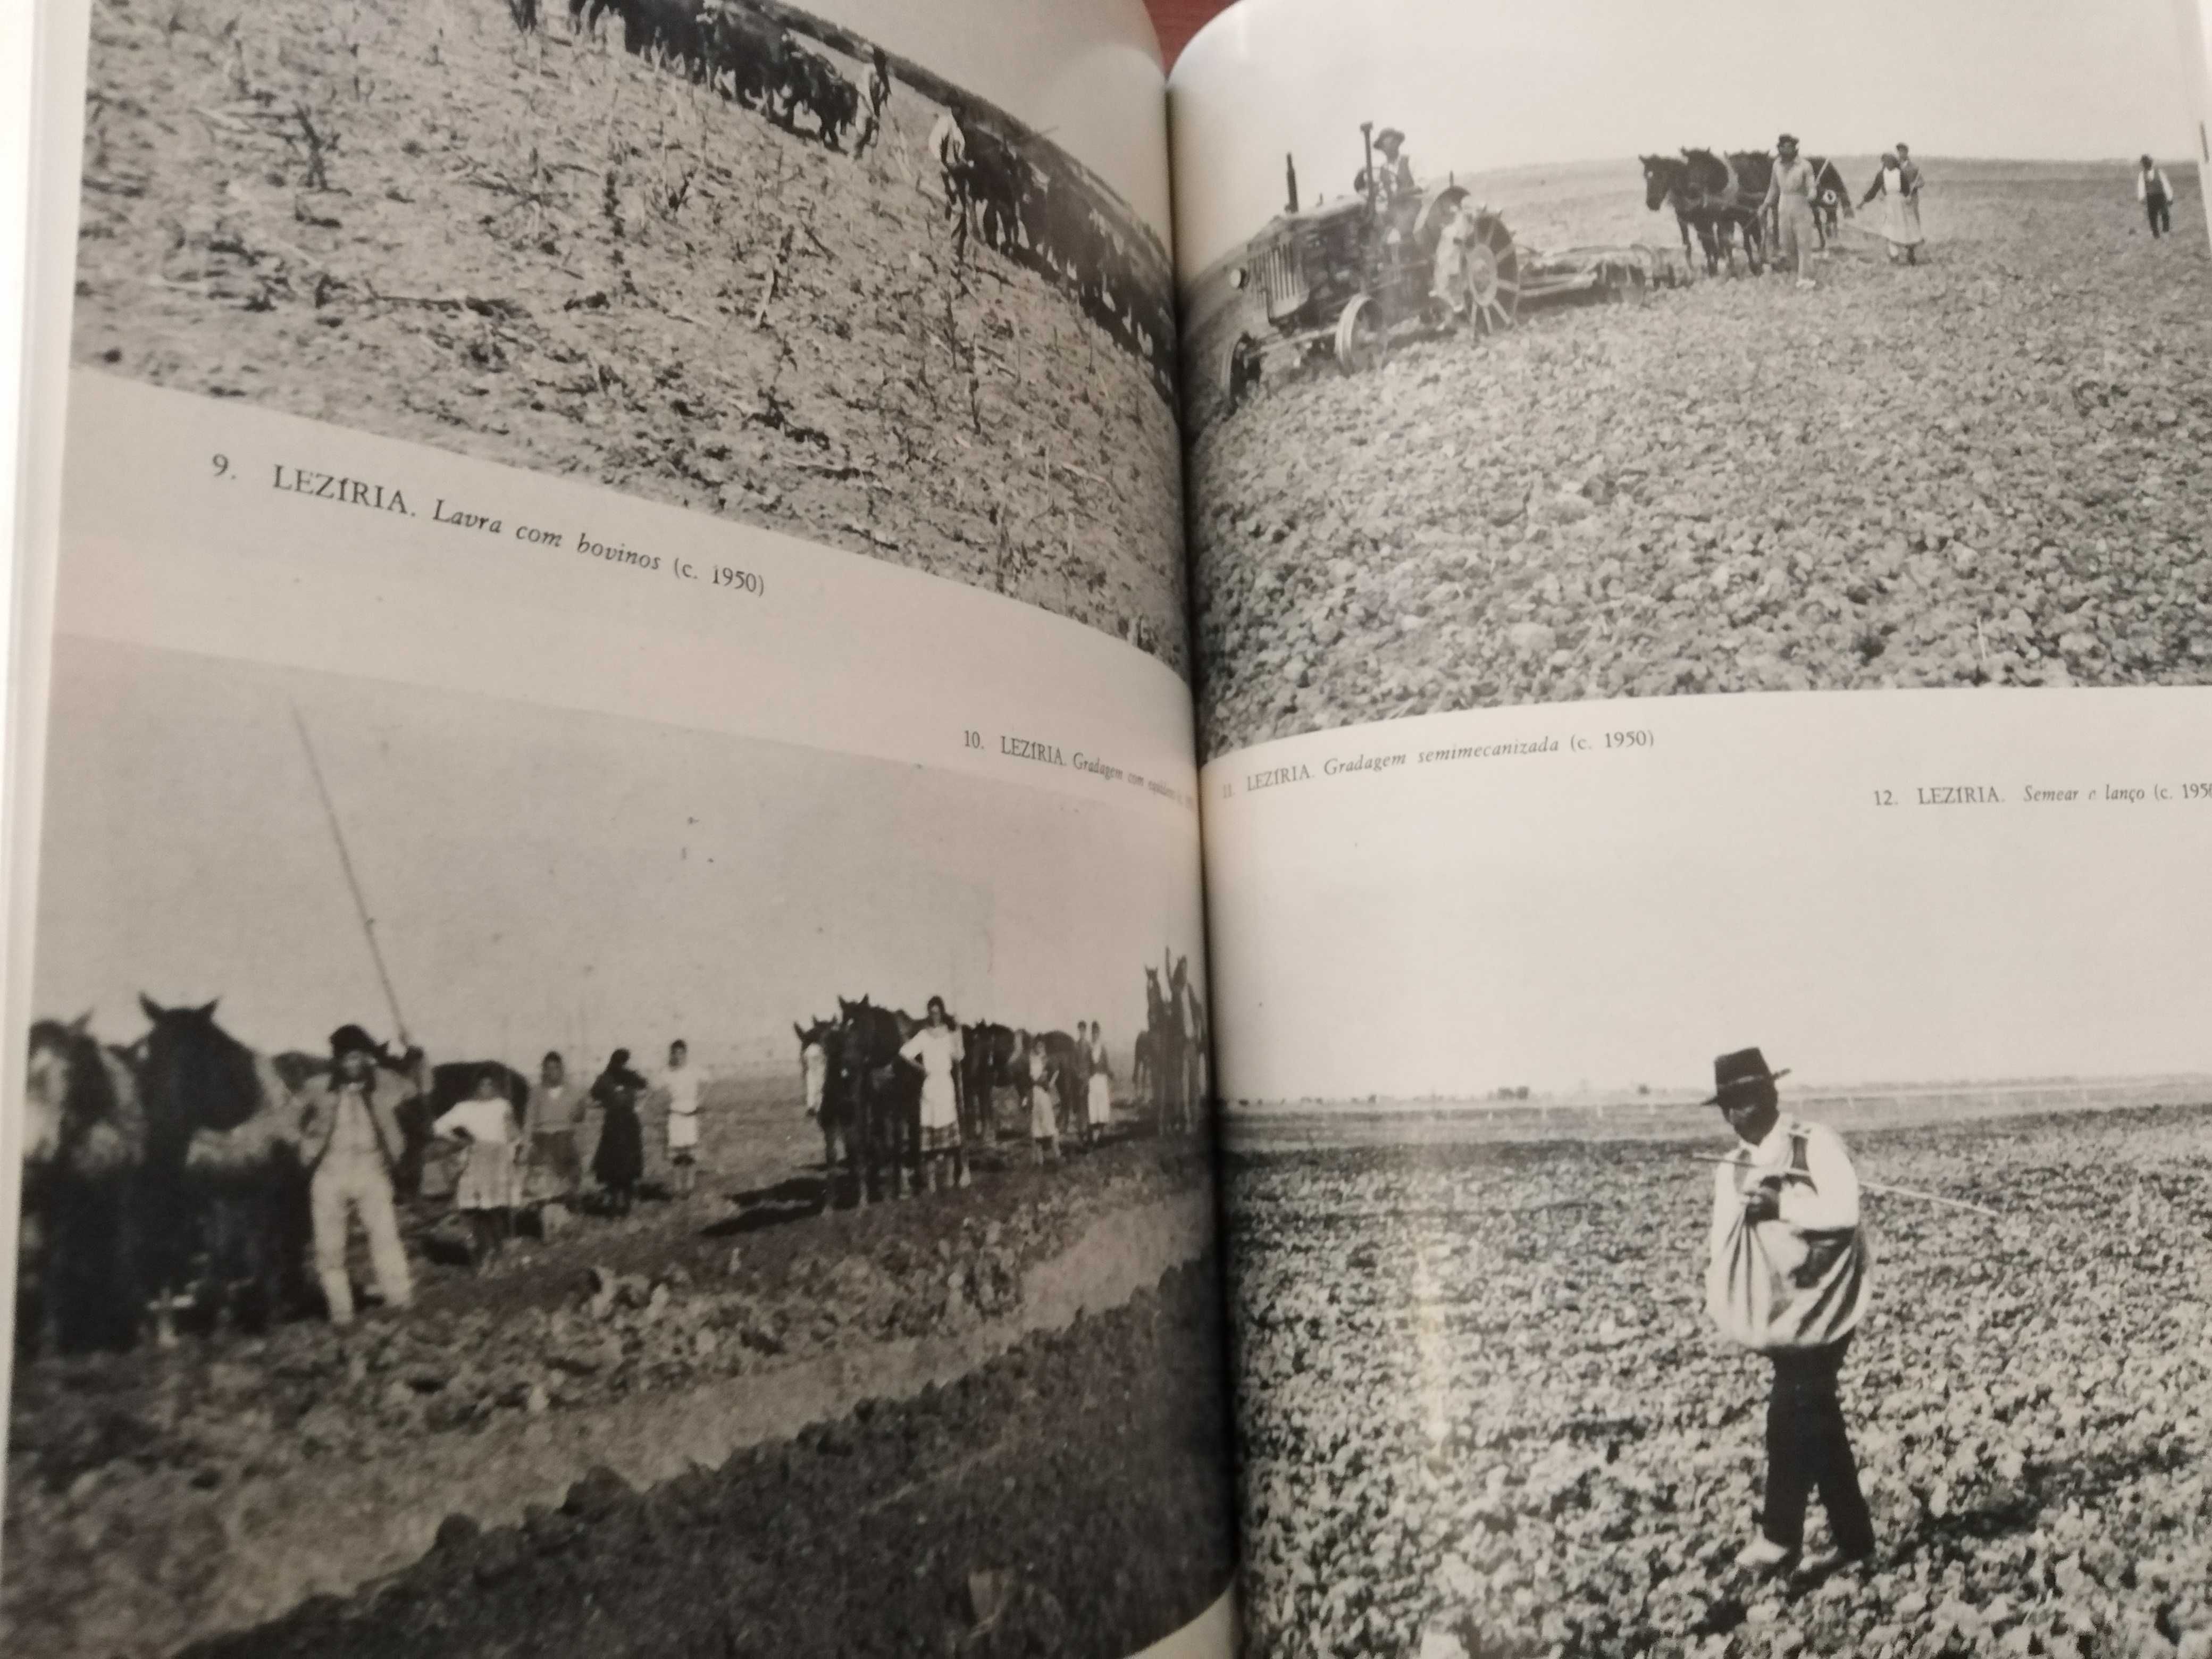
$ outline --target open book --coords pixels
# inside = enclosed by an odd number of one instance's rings
[[[1167,80],[1135,0],[41,0],[7,843],[6,1236],[15,1249],[0,1639],[36,1655],[1424,1655],[2212,1651],[2206,1500],[2212,852],[2212,283],[2193,117],[2165,0],[1866,6],[1826,19],[1721,0],[1680,8],[1251,0],[1207,30]]]

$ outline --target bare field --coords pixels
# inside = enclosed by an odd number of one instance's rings
[[[972,1188],[825,1213],[817,1139],[759,1085],[711,1090],[702,1117],[707,1174],[694,1203],[647,1203],[624,1221],[586,1217],[473,1277],[441,1200],[402,1215],[418,1275],[415,1305],[340,1332],[317,1320],[187,1340],[178,1348],[21,1362],[10,1399],[0,1641],[41,1655],[150,1656],[240,1631],[226,1651],[485,1652],[453,1620],[490,1616],[514,1651],[646,1652],[860,1650],[896,1628],[843,1601],[839,1575],[913,1566],[884,1528],[959,1523],[922,1577],[902,1582],[908,1615],[958,1632],[981,1619],[957,1594],[971,1570],[1034,1579],[1052,1606],[1163,1634],[1219,1593],[1229,1553],[1216,1276],[1211,1267],[1212,1188],[1203,1154],[1127,1139],[1048,1170],[991,1154]],[[678,1510],[717,1539],[663,1565],[673,1580],[775,1555],[771,1513],[799,1555],[725,1595],[661,1583],[670,1605],[629,1617],[624,1646],[584,1608],[561,1606],[519,1556],[570,1583],[585,1562],[624,1583],[641,1583],[621,1540],[580,1523],[664,1503],[678,1485]],[[1087,1534],[1038,1481],[1016,1505],[997,1495],[1042,1458],[1094,1468]],[[1121,1577],[1086,1583],[1088,1551],[1113,1539]],[[468,1586],[498,1583],[502,1600],[467,1612]],[[1127,1310],[1108,1335],[1067,1328]],[[477,1571],[478,1534],[504,1566]],[[256,1632],[299,1608],[283,1634]],[[1159,1539],[1150,1559],[1128,1540]]]
[[[1186,655],[1177,425],[1152,374],[1050,283],[986,251],[958,267],[924,137],[939,107],[904,84],[894,92],[884,142],[860,161],[623,52],[618,41],[571,38],[557,3],[541,34],[520,35],[497,0],[100,0],[94,9],[74,350],[80,364],[207,397],[234,398],[778,530],[981,586],[1132,640],[1182,672]]]
[[[2185,167],[2179,234],[2154,243],[2132,198],[2127,167],[1929,161],[1926,264],[1893,269],[1865,234],[1848,229],[1808,291],[1776,278],[1704,281],[1633,307],[1540,310],[1502,337],[1407,343],[1376,373],[1348,379],[1325,364],[1272,379],[1242,410],[1206,422],[1192,450],[1193,527],[1204,748],[1209,756],[1278,736],[1413,714],[1588,697],[1904,686],[2201,684],[2212,672],[2212,400],[2200,368],[2212,356],[2212,266]],[[1475,187],[1534,246],[1676,239],[1672,218],[1647,213],[1633,163],[1476,176]],[[1237,325],[1235,311],[1201,282],[1185,361],[1210,363]],[[1863,186],[1864,161],[1842,158],[1847,177]]]
[[[1850,1142],[1862,1176],[1980,1200],[2002,1219],[1869,1194],[1875,1300],[1843,1373],[1844,1402],[1875,1521],[1879,1552],[1865,1573],[1759,1583],[1731,1565],[1754,1524],[1767,1366],[1711,1330],[1700,1291],[1711,1175],[1689,1155],[1720,1150],[1718,1135],[1673,1144],[1428,1145],[1231,1154],[1226,1169],[1245,1526],[1243,1600],[1252,1652],[1270,1656],[2195,1656],[2212,1646],[2207,1460],[2212,1450],[2212,1255],[2205,1246],[2212,1112],[2172,1108],[1865,1133]]]

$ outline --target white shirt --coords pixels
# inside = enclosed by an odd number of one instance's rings
[[[434,1136],[450,1137],[460,1132],[472,1141],[489,1145],[506,1145],[512,1138],[513,1117],[509,1102],[501,1096],[487,1099],[472,1097],[456,1104],[432,1125]]]
[[[1791,1166],[1793,1128],[1805,1135],[1806,1169],[1802,1176],[1785,1181],[1779,1190],[1779,1223],[1800,1231],[1828,1231],[1856,1227],[1860,1219],[1859,1187],[1850,1160],[1840,1138],[1824,1126],[1804,1123],[1784,1114],[1757,1147],[1737,1146],[1730,1163],[1716,1167],[1709,1259],[1716,1259],[1741,1208],[1743,1197],[1765,1175],[1787,1171]]]
[[[956,1069],[965,1051],[958,1027],[948,1024],[943,1027],[924,1026],[902,1047],[901,1056],[924,1071],[924,1082],[921,1100],[921,1120],[924,1127],[940,1128],[957,1121],[957,1092],[955,1081]]]
[[[688,1065],[679,1067],[671,1067],[664,1075],[662,1085],[668,1097],[668,1109],[672,1115],[696,1116],[700,1109],[701,1076],[698,1071]]]
[[[944,168],[955,168],[964,163],[966,157],[965,134],[951,112],[941,112],[929,135],[928,146]]]

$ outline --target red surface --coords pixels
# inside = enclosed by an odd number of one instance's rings
[[[1231,0],[1146,0],[1158,35],[1164,61],[1171,68],[1184,44],[1202,25],[1226,8]]]

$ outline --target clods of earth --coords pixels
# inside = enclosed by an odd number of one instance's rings
[[[1181,672],[1186,653],[1178,425],[1150,367],[1120,348],[1059,288],[986,252],[958,263],[925,137],[939,111],[909,86],[893,93],[885,140],[860,161],[623,52],[618,40],[573,36],[558,4],[525,37],[497,0],[231,4],[101,0],[93,8],[74,355],[82,367],[557,475],[888,560],[1007,595],[1138,642]]]
[[[1874,1302],[1843,1370],[1843,1397],[1880,1542],[1864,1569],[1758,1580],[1732,1565],[1754,1528],[1769,1365],[1721,1340],[1703,1314],[1702,1273],[1712,1182],[1687,1144],[1451,1145],[1234,1153],[1228,1170],[1246,1566],[1240,1595],[1256,1655],[1606,1659],[1617,1656],[2051,1656],[2074,1659],[2207,1659],[2212,1651],[2212,1110],[2175,1107],[1864,1133],[1850,1145],[1861,1176],[1980,1201],[2002,1218],[1869,1194]],[[1808,1547],[1826,1543],[1817,1499]]]
[[[1577,699],[1779,690],[2203,684],[2212,672],[2212,272],[2202,227],[2153,242],[2124,170],[1937,161],[1928,165],[1929,264],[1894,268],[1869,238],[1851,231],[1808,291],[1777,277],[1711,280],[1634,305],[1534,312],[1502,337],[1409,343],[1377,372],[1347,378],[1324,366],[1274,378],[1242,410],[1211,418],[1193,448],[1190,476],[1204,748],[1209,756],[1275,737],[1415,714]],[[1610,194],[1642,216],[1632,166]]]

